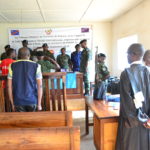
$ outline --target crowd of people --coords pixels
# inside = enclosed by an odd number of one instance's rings
[[[42,72],[50,72],[50,69],[53,69],[57,71],[71,71],[75,72],[78,71],[83,73],[83,79],[85,87],[85,95],[89,95],[89,82],[88,78],[89,72],[88,68],[91,57],[91,52],[87,45],[87,40],[83,40],[78,44],[75,47],[76,50],[70,56],[66,54],[66,49],[64,48],[61,49],[61,54],[55,59],[53,51],[49,51],[46,43],[42,45],[43,51],[38,51],[41,47],[31,50],[28,46],[28,41],[24,40],[22,43],[23,47],[19,49],[17,59],[15,50],[10,47],[9,45],[5,46],[5,52],[1,56],[1,62],[0,66],[2,71],[2,75],[8,75],[8,90],[9,98],[11,102],[13,111],[19,111],[17,112],[26,111],[35,111],[36,109],[40,110],[42,109],[41,104],[43,88],[42,83]],[[120,112],[118,132],[117,142],[116,146],[116,150],[124,149],[127,150],[148,150],[150,142],[149,143],[150,113],[150,68],[150,50],[145,51],[143,45],[137,43],[130,46],[127,51],[128,56],[127,57],[130,67],[124,70],[121,75],[120,80]],[[95,80],[96,86],[100,84],[105,88],[105,81],[109,78],[110,74],[106,65],[105,64],[106,55],[102,53],[98,54],[96,52],[96,69]],[[6,87],[5,81],[3,84],[4,88]],[[83,49],[81,52],[81,47]]]
[[[79,44],[75,45],[75,51],[69,56],[66,52],[65,47],[60,49],[61,54],[57,56],[57,58],[54,57],[54,51],[50,51],[48,46],[45,42],[42,47],[38,47],[33,50],[28,47],[28,41],[23,39],[22,44],[22,48],[18,49],[18,54],[16,57],[16,51],[8,45],[5,46],[5,52],[1,54],[1,62],[0,66],[2,75],[8,75],[8,91],[13,110],[20,111],[28,111],[35,110],[35,106],[37,105],[38,110],[41,110],[42,86],[42,72],[51,72],[51,70],[58,71],[69,72],[67,71],[79,72],[83,73],[83,79],[84,83],[85,91],[84,95],[89,95],[90,88],[89,81],[89,62],[91,58],[91,52],[87,45],[87,40],[82,40]],[[96,81],[104,80],[105,72],[107,68],[104,64],[104,61],[106,57],[104,54],[99,54],[98,57],[99,57],[97,65],[99,65],[97,73]],[[6,83],[3,81],[3,87],[6,88]],[[98,74],[102,73],[102,77]],[[44,50],[39,50],[42,48]],[[81,48],[83,49],[81,52]]]

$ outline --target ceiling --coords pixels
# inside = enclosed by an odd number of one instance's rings
[[[20,23],[23,22],[75,22],[94,21],[110,21],[134,7],[138,4],[145,0],[0,0],[0,22]]]

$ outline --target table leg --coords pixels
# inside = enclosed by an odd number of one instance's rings
[[[85,121],[86,135],[90,134],[89,133],[89,109],[87,104],[85,104],[85,109],[86,113],[85,111],[86,115],[85,117]]]

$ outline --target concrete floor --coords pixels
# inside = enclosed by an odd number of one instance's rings
[[[81,138],[81,144],[80,145],[81,149],[79,150],[96,150],[94,145],[93,142],[93,127],[90,127],[90,130],[89,135],[85,135],[85,119],[74,119],[74,126],[80,126]]]

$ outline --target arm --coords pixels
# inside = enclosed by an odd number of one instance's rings
[[[41,104],[43,91],[42,84],[42,78],[41,65],[38,64],[36,75],[37,86],[38,94],[37,92],[38,96],[38,111],[42,110],[42,108]]]
[[[120,80],[120,116],[124,118],[125,120],[125,126],[128,127],[134,127],[139,125],[139,120],[138,122],[137,115],[138,115],[137,112],[133,99],[133,95],[132,88],[130,82],[130,81],[126,72],[125,70],[121,75]]]
[[[42,110],[42,108],[41,104],[43,92],[42,83],[42,79],[37,79],[37,83],[38,95],[38,111]]]
[[[34,49],[33,50],[33,51],[37,51],[38,49],[42,49],[42,47],[38,47]]]
[[[12,79],[13,75],[11,66],[10,64],[8,71],[8,84],[7,82],[8,86],[8,96],[12,106],[12,111],[15,111],[14,101],[13,96],[13,92]]]
[[[60,67],[58,63],[56,61],[49,57],[46,57],[47,60],[53,63],[56,67],[56,69],[60,69]]]
[[[12,79],[8,79],[8,93],[9,99],[11,103],[13,112],[15,111],[14,102],[13,98],[12,85]]]

